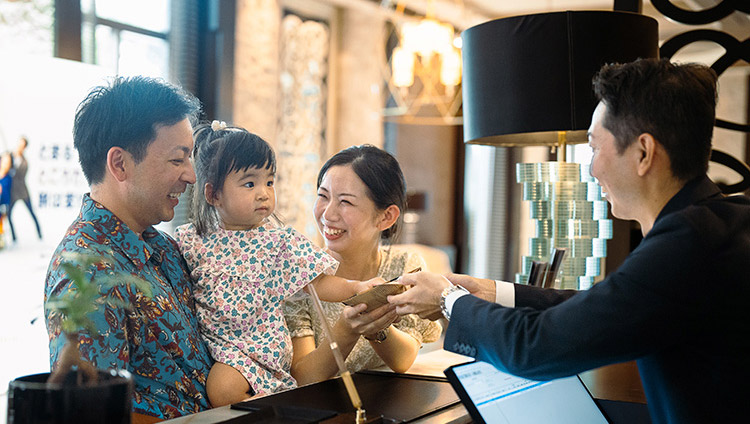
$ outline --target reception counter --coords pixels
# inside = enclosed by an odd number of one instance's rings
[[[613,423],[649,423],[643,391],[637,369],[634,362],[608,366],[582,373],[580,377],[599,404],[610,417]],[[414,364],[409,370],[408,375],[444,377],[443,370],[451,365],[471,361],[472,358],[456,354],[441,349],[418,355]],[[194,424],[213,423],[227,421],[242,422],[241,417],[249,413],[226,406],[163,422],[173,423]],[[451,423],[455,424],[472,422],[467,412],[459,402],[436,410],[411,422],[424,424],[439,423]],[[133,423],[138,424],[158,422],[158,420],[138,414],[133,414]],[[377,378],[377,374],[388,375],[381,371],[370,376],[354,376],[367,383],[364,379]],[[297,391],[304,391],[306,387],[284,393],[287,397],[296,395]],[[327,387],[337,382],[327,382]],[[308,398],[309,394],[299,392]],[[363,408],[369,408],[366,401]],[[336,396],[344,396],[341,392]]]

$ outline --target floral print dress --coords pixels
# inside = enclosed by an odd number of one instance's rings
[[[206,236],[199,236],[191,223],[177,228],[176,237],[195,282],[194,292],[200,331],[214,359],[233,367],[243,374],[256,394],[270,393],[295,387],[296,383],[290,373],[292,353],[292,344],[283,316],[281,306],[284,299],[294,294],[321,274],[334,274],[338,266],[338,262],[292,228],[275,228],[265,225],[246,231],[218,230]]]

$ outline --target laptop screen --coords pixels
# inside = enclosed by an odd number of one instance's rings
[[[604,424],[608,422],[579,378],[575,376],[542,382],[521,378],[498,370],[493,366],[485,362],[478,361],[465,364],[453,366],[445,370],[445,374],[464,405],[476,422],[515,424],[552,422],[559,423],[600,423]]]

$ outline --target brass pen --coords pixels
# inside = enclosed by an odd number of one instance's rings
[[[366,421],[365,411],[362,407],[362,402],[354,383],[351,374],[345,364],[344,359],[336,342],[333,337],[333,333],[324,311],[321,303],[313,284],[309,284],[308,287],[314,306],[320,319],[325,336],[329,342],[329,346],[339,369],[340,375],[343,381],[348,395],[353,406],[356,410],[356,424]]]

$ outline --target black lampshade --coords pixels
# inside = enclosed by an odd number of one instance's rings
[[[629,62],[638,58],[658,58],[658,25],[655,19],[635,13],[602,11],[568,11],[510,17],[491,21],[469,28],[463,32],[463,77],[462,81],[464,126],[464,138],[467,143],[509,146],[526,145],[557,145],[559,131],[567,131],[567,143],[586,142],[586,134],[596,102],[592,90],[592,78],[604,63]]]

